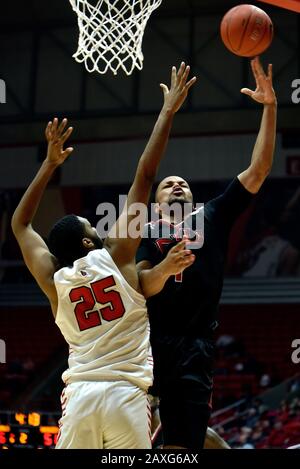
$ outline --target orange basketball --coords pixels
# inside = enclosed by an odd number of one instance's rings
[[[273,25],[269,16],[261,9],[253,5],[243,4],[230,9],[225,15],[222,20],[220,29],[223,42],[230,51],[239,56],[248,57],[252,57],[262,54],[270,45],[273,38]]]

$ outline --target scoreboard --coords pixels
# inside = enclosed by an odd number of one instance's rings
[[[50,414],[46,413],[32,412],[28,413],[16,412],[0,412],[0,449],[22,448],[41,449],[54,449],[57,439],[59,429],[57,421],[58,423],[59,414],[55,413]]]

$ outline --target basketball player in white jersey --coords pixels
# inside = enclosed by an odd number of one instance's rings
[[[150,407],[147,400],[147,389],[152,383],[152,359],[149,341],[149,322],[144,298],[141,293],[134,259],[141,239],[108,237],[103,242],[87,220],[73,215],[65,216],[52,228],[49,238],[49,248],[31,225],[46,187],[54,172],[71,154],[73,148],[62,148],[72,132],[71,127],[66,130],[67,120],[63,120],[60,126],[56,117],[46,128],[48,151],[46,159],[18,205],[12,219],[12,228],[22,251],[26,265],[49,300],[57,324],[70,347],[69,367],[62,375],[66,386],[62,395],[62,413],[57,448],[129,448],[151,448],[150,433]],[[195,77],[188,81],[189,67],[182,63],[178,71],[173,66],[170,91],[166,85],[161,85],[164,95],[164,103],[150,139],[139,162],[133,183],[128,194],[127,204],[116,223],[117,233],[126,231],[133,217],[127,213],[130,205],[137,202],[147,204],[158,167],[165,150],[174,115],[184,102],[189,89],[195,82]]]

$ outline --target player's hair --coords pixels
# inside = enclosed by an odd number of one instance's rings
[[[48,237],[48,247],[51,252],[58,260],[60,267],[72,266],[75,260],[85,256],[87,252],[82,243],[82,240],[85,236],[85,229],[84,224],[80,221],[76,215],[71,214],[63,217],[52,227]]]

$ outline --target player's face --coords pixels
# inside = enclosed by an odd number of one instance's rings
[[[95,245],[95,249],[102,249],[103,247],[103,243],[97,232],[96,228],[91,226],[90,222],[86,219],[81,217],[78,217],[79,221],[84,225],[85,236],[91,240],[94,244]]]
[[[193,197],[189,186],[187,182],[183,179],[177,176],[172,176],[164,179],[159,185],[156,192],[156,202],[160,204],[165,203],[169,205],[176,202],[181,203],[193,203]]]

